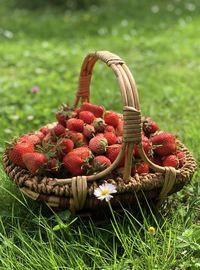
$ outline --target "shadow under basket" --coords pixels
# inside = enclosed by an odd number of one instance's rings
[[[77,107],[79,102],[89,101],[90,93],[89,88],[94,65],[99,58],[113,70],[117,78],[120,88],[123,105],[123,118],[124,122],[123,133],[123,140],[121,150],[116,160],[108,168],[101,172],[94,175],[84,176],[80,176],[64,179],[51,178],[32,174],[27,170],[20,167],[12,163],[8,157],[8,149],[6,149],[3,155],[3,163],[5,171],[9,177],[17,184],[22,192],[34,200],[43,201],[55,209],[69,209],[73,212],[91,212],[100,210],[107,208],[107,202],[97,199],[94,195],[94,190],[101,184],[106,182],[111,183],[116,186],[117,191],[111,200],[112,207],[116,208],[120,205],[130,205],[135,203],[137,199],[144,200],[144,196],[149,200],[153,200],[160,203],[169,195],[178,191],[187,183],[191,180],[196,168],[196,163],[191,153],[181,142],[177,140],[178,148],[185,153],[185,162],[183,167],[179,169],[171,167],[164,167],[156,165],[146,156],[141,143],[142,139],[141,131],[142,123],[138,94],[135,82],[130,71],[122,59],[118,56],[107,51],[98,51],[87,55],[82,65],[79,81],[79,86],[76,95],[74,107]],[[134,144],[136,144],[140,155],[143,161],[147,163],[154,173],[143,174],[132,177],[131,173],[133,149]],[[113,170],[117,167],[125,154],[125,161],[123,177],[110,178],[109,176]]]

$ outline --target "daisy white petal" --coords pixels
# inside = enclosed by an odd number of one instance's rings
[[[110,194],[112,194],[117,192],[116,188],[117,187],[112,184],[106,183],[99,186],[99,187],[94,190],[94,194],[98,199],[103,200],[105,199],[107,202],[112,198],[114,197]]]

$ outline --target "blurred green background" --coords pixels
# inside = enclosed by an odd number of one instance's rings
[[[200,157],[199,137],[200,127],[200,6],[199,0],[97,0],[66,0],[0,0],[0,154],[4,151],[6,142],[19,135],[37,129],[41,126],[53,121],[55,112],[62,102],[66,102],[72,104],[75,96],[81,65],[84,58],[88,53],[98,50],[108,50],[120,56],[128,65],[137,83],[140,99],[142,114],[150,116],[159,123],[161,129],[170,131],[178,135],[181,140],[193,153],[199,165]],[[138,244],[136,251],[133,243],[131,249],[136,259],[135,264],[138,268],[124,268],[124,263],[129,263],[128,259],[132,260],[132,253],[125,254],[119,258],[123,268],[112,268],[113,262],[117,262],[115,255],[115,247],[108,233],[107,238],[111,248],[109,253],[110,258],[104,260],[108,265],[107,269],[145,269],[149,270],[162,269],[199,269],[199,224],[200,220],[199,197],[199,168],[191,184],[178,194],[171,197],[175,205],[165,221],[160,230],[163,234],[154,238],[158,243],[151,242],[150,249],[144,238],[143,246]],[[50,269],[57,260],[59,265],[59,259],[65,266],[65,255],[61,247],[52,240],[47,241],[48,245],[41,240],[38,228],[40,215],[37,220],[31,218],[27,215],[27,220],[22,219],[26,214],[16,214],[12,207],[13,203],[27,213],[27,209],[21,203],[17,204],[17,198],[21,198],[17,188],[6,176],[1,165],[0,170],[0,213],[1,219],[0,226],[2,243],[9,243],[5,249],[1,248],[0,261],[5,262],[3,269],[22,269],[9,267],[14,261],[18,262],[16,250],[8,240],[11,232],[18,228],[17,234],[11,236],[21,243],[23,230],[28,236],[27,240],[23,240],[21,246],[23,254],[27,253],[31,260],[38,257],[27,244],[34,242],[36,250],[47,247],[47,253],[53,242],[55,249],[51,248],[52,256],[49,260],[46,268]],[[91,84],[91,97],[93,102],[103,105],[107,108],[121,112],[122,106],[119,88],[115,76],[111,70],[102,63],[96,63]],[[80,265],[84,265],[84,257],[88,250],[86,235],[72,231],[69,242],[69,247],[73,242],[75,248],[79,243],[81,249],[77,252],[72,249],[71,269],[92,269],[93,261],[89,261],[87,265],[76,268],[78,259],[80,259]],[[137,243],[139,234],[136,229],[130,237]],[[95,237],[89,239],[91,246],[98,245]],[[101,249],[102,255],[107,247],[102,239]],[[167,255],[170,259],[165,268],[163,263]],[[78,242],[74,242],[74,235],[82,237]],[[128,218],[127,229],[133,225]],[[155,268],[145,268],[145,265],[154,265]],[[94,226],[92,233],[99,235]],[[48,228],[48,234],[52,237],[52,230]],[[148,218],[146,222],[151,224],[152,219]],[[124,250],[129,252],[129,243]],[[71,247],[68,251],[66,244],[65,251],[70,253]],[[39,91],[34,94],[35,86]],[[59,238],[65,242],[66,238]],[[29,251],[34,253],[30,257]],[[43,259],[47,258],[44,252]],[[6,220],[11,216],[11,221]],[[175,267],[181,264],[180,268]]]

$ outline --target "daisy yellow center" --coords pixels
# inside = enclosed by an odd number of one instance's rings
[[[109,195],[109,190],[105,189],[101,191],[101,194],[102,196]]]

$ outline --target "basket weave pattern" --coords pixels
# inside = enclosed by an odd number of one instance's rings
[[[114,72],[117,77],[121,92],[123,104],[123,116],[124,122],[122,147],[117,159],[112,163],[110,167],[101,172],[94,175],[84,176],[80,176],[64,179],[49,178],[31,174],[27,170],[15,165],[8,159],[7,150],[4,152],[3,159],[4,168],[8,176],[20,187],[21,191],[33,199],[36,200],[44,201],[53,207],[64,208],[69,208],[73,211],[78,211],[82,209],[93,209],[99,206],[104,206],[105,203],[98,200],[93,194],[96,187],[106,179],[107,182],[115,184],[117,188],[117,193],[112,200],[112,204],[123,203],[130,203],[135,200],[135,193],[139,194],[143,191],[147,198],[155,198],[159,200],[163,200],[170,194],[179,190],[191,179],[196,167],[196,163],[192,155],[184,145],[178,140],[180,150],[184,152],[186,156],[186,161],[183,167],[177,170],[171,167],[161,167],[151,162],[146,155],[143,149],[141,141],[141,115],[138,94],[135,82],[126,64],[118,56],[106,51],[100,51],[88,55],[84,60],[80,74],[78,90],[76,96],[74,107],[77,107],[80,100],[82,102],[89,101],[90,95],[90,85],[91,77],[94,65],[98,59],[106,63]],[[133,149],[134,144],[136,144],[141,157],[155,172],[142,175],[137,174],[131,178],[131,173]],[[118,165],[125,154],[125,162],[123,178],[119,177],[112,179],[108,176]]]

